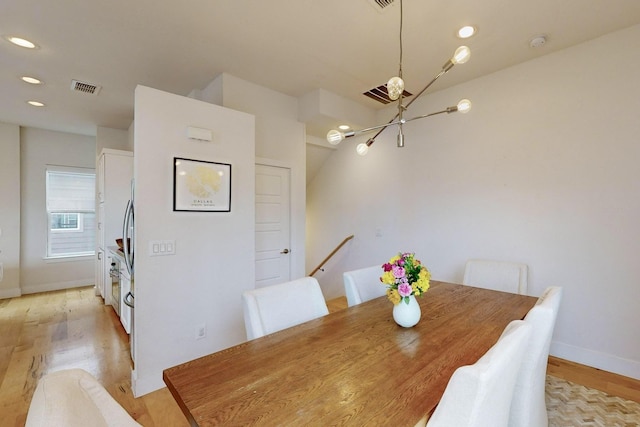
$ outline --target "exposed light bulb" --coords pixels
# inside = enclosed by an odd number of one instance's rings
[[[471,108],[472,104],[470,100],[466,99],[463,99],[458,102],[457,106],[458,112],[463,113],[467,113]]]
[[[42,102],[36,101],[31,100],[26,102],[32,106],[37,107],[42,107],[46,105]]]
[[[346,138],[345,137],[344,133],[334,129],[332,129],[327,133],[327,137],[326,138],[329,143],[333,145],[337,145],[342,141]]]
[[[365,143],[361,143],[357,145],[356,150],[358,155],[363,156],[367,154],[369,149],[369,146]]]
[[[470,49],[466,46],[461,46],[456,49],[456,50],[452,58],[451,57],[451,62],[455,64],[462,64],[466,63],[469,59],[471,54]]]
[[[404,91],[404,82],[401,78],[396,76],[391,78],[387,83],[387,89],[388,95],[391,100],[397,100]]]

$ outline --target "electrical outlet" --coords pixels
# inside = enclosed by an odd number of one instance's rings
[[[206,337],[206,324],[202,323],[202,324],[197,325],[195,329],[195,339],[197,340],[202,339]]]

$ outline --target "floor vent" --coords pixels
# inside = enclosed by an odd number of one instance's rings
[[[386,84],[384,84],[363,93],[364,95],[377,101],[383,104],[388,104],[393,101],[388,97],[387,87],[386,89]],[[404,98],[408,97],[413,95],[411,93],[405,90],[403,93]]]
[[[89,83],[76,80],[72,80],[71,86],[71,90],[88,94],[96,96],[101,91],[101,86]]]

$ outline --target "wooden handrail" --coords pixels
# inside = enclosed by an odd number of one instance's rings
[[[332,258],[335,253],[350,240],[354,238],[354,235],[350,235],[343,240],[323,261],[309,274],[309,276],[313,276],[316,272],[320,270],[328,260]]]

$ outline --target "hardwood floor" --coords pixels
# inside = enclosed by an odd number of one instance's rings
[[[146,427],[163,426],[180,427],[189,425],[166,387],[137,399],[133,398],[130,387],[130,371],[132,362],[129,356],[128,336],[125,332],[112,308],[104,305],[102,299],[96,296],[92,287],[28,295],[18,298],[0,300],[0,419],[3,427],[23,427],[33,392],[40,377],[48,372],[74,367],[83,368],[95,376],[118,402],[140,423]],[[601,390],[613,395],[640,402],[640,381],[587,367],[555,358],[549,358],[549,374]],[[326,302],[331,312],[345,308],[347,300],[343,297]]]

